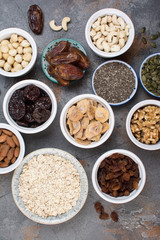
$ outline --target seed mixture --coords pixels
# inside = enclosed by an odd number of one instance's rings
[[[124,101],[129,98],[133,91],[135,87],[135,78],[132,71],[124,64],[117,62],[111,62],[113,63],[109,63],[105,64],[98,69],[95,73],[94,80],[94,88],[97,94],[98,95],[106,100],[107,102],[112,103],[119,103]]]
[[[22,199],[27,209],[41,217],[45,218],[49,216],[56,216],[67,212],[74,206],[75,206],[80,194],[81,186],[79,174],[72,163],[68,160],[61,157],[57,155],[37,155],[32,158],[24,167],[19,179],[19,195]]]
[[[139,141],[146,144],[156,144],[160,139],[160,107],[154,106],[146,106],[146,107],[139,109],[134,113],[132,118],[131,121],[131,130],[133,134],[136,138]]]

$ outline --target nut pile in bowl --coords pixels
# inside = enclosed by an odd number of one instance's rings
[[[61,214],[66,213],[75,206],[80,194],[81,188],[80,176],[77,170],[74,166],[69,160],[57,155],[45,154],[41,154],[35,156],[29,160],[27,164],[23,168],[22,172],[19,179],[19,195],[22,199],[27,209],[41,217],[46,218],[50,216],[56,216]]]
[[[147,144],[156,144],[160,139],[160,107],[156,106],[148,105],[137,110],[133,115],[130,125],[131,131],[136,139],[141,142]]]
[[[130,157],[123,154],[117,153],[115,153],[110,156],[109,156],[102,161],[99,167],[97,175],[98,182],[101,188],[102,192],[103,192],[110,195],[110,196],[117,197],[128,196],[133,191],[138,188],[138,184],[140,180],[139,175],[139,173],[138,164],[133,161]]]
[[[99,50],[107,52],[117,52],[121,50],[125,45],[128,39],[129,34],[130,26],[126,24],[125,20],[123,18],[114,14],[112,15],[106,15],[102,17],[98,17],[98,19],[92,24],[90,32],[90,36],[93,43]]]
[[[0,129],[0,168],[2,168],[7,167],[15,162],[19,155],[20,149],[20,144],[18,139],[14,133],[6,129]]]
[[[23,88],[16,90],[12,95],[9,102],[9,113],[12,119],[19,125],[24,127],[28,127],[35,128],[41,125],[48,120],[51,114],[52,105],[51,100],[47,93],[40,88],[35,85],[31,84]]]
[[[76,142],[81,143],[79,144],[86,145],[91,144],[91,142],[95,142],[99,141],[101,137],[109,128],[109,114],[108,110],[104,108],[101,104],[94,100],[88,99],[83,99],[78,102],[72,106],[68,109],[67,118],[67,123],[68,129],[71,135],[75,138]]]
[[[32,58],[32,48],[30,42],[23,37],[17,34],[12,34],[10,38],[11,39],[3,39],[0,43],[0,67],[4,70],[8,72],[17,72],[23,69],[28,65]]]

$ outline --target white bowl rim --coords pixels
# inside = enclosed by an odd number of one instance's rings
[[[0,123],[0,129],[4,129],[9,130],[15,134],[19,141],[20,145],[20,152],[18,157],[15,162],[16,163],[14,163],[9,166],[4,168],[0,168],[0,174],[4,174],[8,173],[12,171],[19,166],[19,165],[23,159],[25,152],[25,145],[24,140],[21,134],[13,127],[8,124],[4,123]]]
[[[114,149],[106,152],[99,157],[95,163],[92,170],[92,183],[95,190],[100,197],[106,201],[117,204],[121,204],[129,202],[135,198],[140,194],[144,187],[146,180],[146,172],[143,164],[139,157],[132,152],[128,150],[122,149]],[[100,190],[100,187],[97,180],[97,173],[100,163],[107,157],[115,153],[120,153],[130,157],[130,158],[138,164],[139,172],[141,180],[140,180],[138,189],[131,192],[129,196],[118,197],[116,198],[104,193]]]
[[[55,148],[43,148],[34,151],[25,156],[19,168],[17,168],[12,177],[11,187],[13,199],[14,199],[16,205],[23,214],[28,218],[38,223],[48,225],[53,225],[62,223],[67,221],[73,218],[83,207],[87,199],[88,194],[88,190],[89,186],[88,183],[88,178],[85,170],[81,164],[76,158],[76,157],[69,153],[63,150]],[[32,213],[33,216],[31,217],[30,218],[26,212],[28,211],[25,207],[25,211],[19,203],[18,205],[18,198],[15,192],[15,188],[14,185],[16,180],[16,176],[21,169],[23,170],[25,164],[32,158],[29,158],[33,155],[39,155],[41,154],[47,154],[56,155],[56,154],[65,158],[63,155],[67,156],[66,159],[73,159],[69,161],[74,165],[73,161],[74,162],[79,165],[79,168],[75,168],[83,173],[83,177],[81,174],[80,177],[81,178],[85,178],[81,180],[86,183],[81,187],[82,193],[85,193],[82,198],[81,204],[79,209],[78,210],[73,212],[72,216],[68,217],[67,218],[67,219],[53,221],[45,218],[45,220],[39,216],[38,215],[38,219],[39,220],[35,219],[36,214]],[[69,211],[73,210],[71,209],[66,213],[63,214],[66,215]],[[54,217],[52,216],[48,217],[50,218]],[[80,198],[76,201],[78,202],[78,201]],[[23,205],[24,203],[22,199]],[[73,208],[75,207],[74,205]]]
[[[154,105],[160,107],[160,102],[159,100],[147,99],[149,100],[144,100],[138,103],[132,107],[127,116],[126,121],[126,129],[128,136],[133,143],[139,147],[145,150],[159,150],[160,148],[160,142],[153,145],[149,145],[139,142],[134,136],[131,131],[130,126],[130,122],[133,115],[136,110],[140,108],[144,107],[148,105]]]
[[[30,79],[26,79],[28,80],[25,80],[18,82],[11,87],[7,92],[4,97],[3,104],[3,110],[4,116],[6,120],[8,123],[19,131],[23,133],[30,134],[38,133],[46,129],[53,121],[56,115],[57,111],[57,101],[53,91],[44,83],[38,80]],[[43,90],[48,94],[50,98],[52,103],[52,107],[51,114],[49,118],[46,122],[39,126],[35,128],[31,128],[23,127],[17,124],[16,123],[9,115],[7,105],[8,107],[8,101],[14,92],[16,90],[24,87],[30,84],[33,84],[37,86]]]
[[[83,148],[86,149],[94,148],[104,143],[111,135],[114,128],[115,120],[114,114],[112,109],[108,103],[102,98],[96,95],[92,94],[82,94],[75,97],[74,97],[68,101],[62,110],[60,117],[60,127],[63,134],[66,139],[72,144],[77,147]],[[70,107],[79,101],[86,98],[91,99],[93,99],[97,101],[98,102],[102,103],[104,107],[108,109],[110,116],[111,121],[109,130],[103,135],[98,142],[94,142],[88,145],[84,145],[80,144],[77,142],[75,140],[69,133],[67,135],[64,125],[64,117],[66,118],[67,111],[69,107]],[[105,135],[106,134],[107,137],[104,137]]]
[[[29,41],[32,47],[32,52],[33,50],[32,57],[32,58],[28,65],[23,69],[17,72],[8,72],[4,70],[1,67],[0,70],[0,74],[7,77],[17,77],[21,76],[25,74],[32,68],[36,61],[37,55],[37,47],[36,43],[33,38],[29,33],[22,29],[18,28],[6,28],[8,29],[4,29],[0,31],[0,38],[1,36],[1,35],[17,33],[17,34],[21,35]]]
[[[118,9],[112,8],[105,8],[96,12],[92,15],[91,16],[88,20],[85,29],[85,37],[88,44],[91,49],[98,55],[105,58],[109,58],[116,57],[122,54],[128,50],[131,46],[133,42],[135,35],[135,31],[134,26],[132,21],[128,15],[122,11]],[[101,16],[106,15],[106,14],[110,15],[115,14],[124,18],[125,22],[130,25],[130,33],[127,42],[123,48],[120,51],[111,53],[107,53],[103,51],[100,50],[96,47],[95,46],[91,40],[90,36],[88,31],[90,30],[91,26],[92,23]],[[126,21],[127,18],[127,23]]]
[[[139,77],[141,84],[145,91],[149,93],[151,95],[157,98],[160,98],[160,96],[158,96],[149,91],[144,85],[141,78],[141,73],[143,65],[148,59],[154,56],[159,55],[160,55],[160,52],[159,52],[152,54],[146,57],[141,64],[139,72]]]
[[[98,96],[95,90],[94,85],[94,77],[97,70],[104,65],[110,63],[116,62],[126,65],[132,72],[134,76],[135,82],[135,86],[133,91],[129,98],[128,98],[125,100],[119,103],[108,103],[112,106],[119,106],[124,104],[128,102],[133,98],[137,91],[138,87],[138,78],[136,73],[132,66],[125,62],[120,60],[111,60],[107,61],[101,64],[97,67],[93,73],[92,78],[92,89],[94,93],[94,94]]]

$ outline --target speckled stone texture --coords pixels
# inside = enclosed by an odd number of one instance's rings
[[[110,7],[118,8],[128,14],[131,18],[135,26],[136,36],[133,44],[129,51],[118,58],[127,62],[135,69],[138,75],[140,65],[143,59],[150,54],[156,52],[160,52],[160,38],[156,42],[158,43],[156,49],[150,47],[149,41],[145,46],[142,42],[140,32],[141,28],[145,26],[147,30],[144,36],[148,36],[160,30],[159,9],[160,0],[145,0],[141,1],[137,0],[65,0],[34,0],[23,1],[21,0],[0,0],[0,30],[10,27],[19,27],[29,32],[34,38],[38,47],[38,57],[35,66],[31,72],[25,76],[19,78],[11,79],[0,76],[0,102],[2,107],[3,98],[7,90],[15,83],[21,80],[30,78],[37,79],[46,83],[55,92],[58,102],[58,110],[57,115],[52,125],[45,131],[41,133],[33,135],[23,135],[26,143],[26,154],[40,148],[53,147],[61,149],[70,153],[83,162],[89,181],[89,194],[86,203],[80,212],[72,219],[65,223],[59,225],[51,226],[40,225],[26,218],[19,210],[12,199],[11,186],[12,173],[6,175],[0,176],[0,240],[103,240],[156,240],[160,239],[160,168],[160,151],[151,152],[140,149],[131,142],[128,137],[125,128],[125,122],[127,114],[131,107],[141,100],[153,98],[144,91],[140,84],[137,92],[134,98],[128,103],[122,106],[113,108],[115,115],[115,127],[112,136],[102,145],[95,149],[83,150],[73,146],[64,138],[60,130],[59,123],[59,119],[61,111],[66,102],[76,95],[84,93],[92,93],[91,82],[92,73],[98,65],[106,60],[97,56],[91,51],[87,45],[84,32],[86,23],[88,19],[94,12],[103,8]],[[144,164],[147,174],[147,179],[145,187],[141,194],[134,200],[128,204],[120,205],[111,204],[101,200],[94,190],[91,181],[91,172],[95,161],[100,155],[109,150],[116,148],[121,148],[131,150],[140,157]],[[84,78],[80,81],[67,88],[63,88],[53,83],[46,78],[41,68],[41,54],[46,45],[52,41],[61,37],[73,39],[81,44],[85,49],[91,61],[91,67],[86,73]],[[37,4],[42,8],[44,15],[44,27],[42,35],[34,35],[29,28],[27,20],[27,10],[31,4]],[[114,210],[119,214],[119,220],[116,224],[111,219],[103,221],[99,219],[94,207],[95,201],[100,201],[108,213]],[[53,32],[49,26],[49,21],[55,19],[56,23],[60,24],[63,17],[68,16],[71,18],[71,22],[68,26],[68,31]],[[0,113],[0,122],[5,122],[1,106]]]

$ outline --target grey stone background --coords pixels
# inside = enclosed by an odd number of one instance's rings
[[[125,125],[126,116],[131,107],[142,100],[153,98],[144,91],[140,84],[137,92],[134,98],[128,103],[122,106],[113,108],[115,116],[115,126],[113,134],[107,142],[95,149],[87,150],[83,150],[73,146],[64,138],[60,130],[59,123],[59,117],[62,109],[66,102],[73,97],[79,94],[86,93],[92,93],[91,84],[91,80],[92,74],[96,67],[105,60],[95,55],[89,48],[85,40],[84,30],[88,19],[94,12],[103,8],[110,7],[118,8],[128,14],[131,18],[135,26],[136,36],[133,44],[129,51],[118,58],[132,65],[138,74],[140,65],[143,59],[152,53],[160,51],[160,40],[157,40],[157,49],[150,48],[149,42],[146,46],[141,41],[141,36],[140,31],[143,26],[147,28],[146,37],[160,30],[160,0],[101,0],[97,1],[93,0],[34,0],[0,0],[0,30],[10,27],[18,27],[27,31],[32,35],[36,42],[38,47],[38,56],[35,67],[28,75],[18,78],[13,79],[0,76],[0,102],[2,107],[3,98],[7,90],[15,83],[21,80],[30,78],[39,80],[45,82],[54,92],[58,101],[58,110],[56,118],[52,125],[45,131],[39,134],[31,135],[23,135],[26,145],[26,154],[43,147],[55,147],[67,151],[85,163],[84,167],[87,173],[89,182],[89,192],[87,200],[83,208],[74,218],[67,222],[60,225],[52,226],[46,226],[35,223],[25,217],[17,208],[13,200],[11,190],[11,185],[12,173],[0,176],[0,240],[101,240],[105,239],[110,240],[130,240],[134,239],[141,240],[155,240],[160,239],[160,158],[160,151],[151,152],[140,149],[131,142],[126,134]],[[141,194],[134,200],[129,203],[121,205],[115,205],[101,200],[94,190],[91,181],[91,172],[95,161],[100,155],[109,150],[116,148],[121,148],[131,150],[141,158],[145,166],[147,174],[147,179],[145,187]],[[41,55],[44,48],[48,43],[61,37],[65,37],[73,39],[79,42],[86,50],[91,62],[91,66],[83,79],[70,87],[64,88],[57,85],[48,80],[43,73],[41,67]],[[39,36],[33,34],[28,26],[27,17],[27,10],[31,4],[37,4],[42,8],[44,16],[44,25],[43,34]],[[103,221],[99,219],[94,207],[95,201],[101,201],[108,213],[114,210],[118,212],[119,218],[118,224],[110,220]],[[71,22],[68,26],[68,31],[53,32],[50,28],[48,22],[54,18],[59,25],[61,23],[61,19],[66,16],[71,17]],[[1,107],[0,112],[0,122],[6,122]]]

